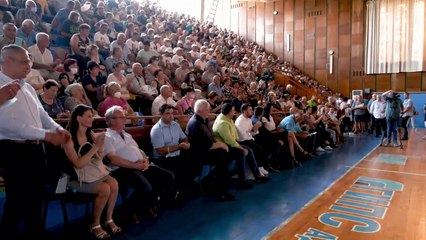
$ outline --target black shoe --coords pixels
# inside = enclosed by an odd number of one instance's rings
[[[270,180],[272,179],[270,177],[260,176],[259,176],[255,178],[255,182],[258,183],[265,183],[269,181]]]
[[[248,190],[253,189],[253,185],[247,182],[247,181],[243,181],[238,184],[238,189],[243,190]]]
[[[219,195],[219,200],[222,201],[234,201],[236,200],[235,196],[232,195],[228,193],[224,193]]]
[[[408,140],[408,137],[404,137],[402,138],[400,139],[402,140]]]

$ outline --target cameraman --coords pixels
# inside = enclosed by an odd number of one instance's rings
[[[394,90],[390,90],[382,94],[383,99],[386,101],[386,111],[385,111],[387,126],[387,138],[388,136],[387,142],[383,143],[385,146],[390,144],[391,139],[393,134],[393,140],[394,146],[399,146],[398,144],[397,133],[397,128],[401,126],[401,122],[400,124],[401,118],[401,113],[403,109],[403,105],[398,93]]]

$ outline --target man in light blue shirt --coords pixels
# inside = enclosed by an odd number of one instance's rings
[[[196,175],[196,171],[195,164],[191,164],[190,160],[184,152],[190,148],[190,144],[187,137],[178,123],[174,121],[174,107],[171,105],[165,104],[160,107],[161,118],[152,128],[150,134],[151,142],[153,146],[153,162],[161,167],[171,171],[175,174],[178,187],[181,190],[186,190],[192,182],[193,177]]]
[[[24,48],[16,45],[7,45],[1,51],[1,58],[2,69],[0,73],[0,89],[8,89],[9,99],[0,106],[0,165],[3,169],[6,191],[6,198],[0,230],[3,239],[42,239],[42,223],[41,218],[46,166],[46,158],[44,150],[44,142],[56,145],[64,144],[71,139],[68,132],[64,130],[50,118],[41,105],[34,89],[24,81],[31,68],[28,53]],[[23,223],[23,232],[20,232],[21,219]],[[18,92],[16,83],[20,85]]]
[[[221,99],[223,94],[222,91],[221,84],[221,80],[220,76],[216,75],[213,78],[213,82],[208,85],[208,93],[212,92],[213,91],[217,93],[219,98]]]
[[[288,131],[288,135],[289,149],[292,157],[296,165],[301,165],[299,161],[296,160],[295,156],[295,145],[303,155],[306,156],[310,153],[315,153],[315,134],[310,134],[306,133],[301,129],[300,124],[303,120],[303,116],[299,113],[295,113],[290,115],[286,117],[280,122],[279,127],[284,129]],[[294,109],[290,109],[290,112],[294,112]]]
[[[18,37],[22,39],[23,39],[26,44],[27,47],[29,47],[35,44],[36,42],[36,33],[34,30],[35,26],[33,21],[30,19],[25,19],[22,23],[22,25],[19,29],[18,27],[17,36]]]
[[[280,122],[279,127],[280,127],[288,131],[288,132],[297,133],[301,133],[302,131],[302,130],[299,124],[299,121],[296,120],[298,120],[302,121],[303,120],[303,116],[300,116],[302,115],[295,113],[297,114],[293,114],[286,117]]]

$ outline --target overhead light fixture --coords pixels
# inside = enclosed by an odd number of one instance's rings
[[[274,10],[276,11],[273,11],[273,15],[278,15],[278,11]]]

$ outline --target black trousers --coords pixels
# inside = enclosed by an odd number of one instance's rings
[[[118,181],[121,193],[125,193],[125,188],[133,187],[135,191],[130,197],[129,203],[137,211],[142,209],[144,203],[148,205],[148,207],[153,207],[158,196],[164,197],[167,199],[175,196],[176,192],[173,173],[156,165],[150,165],[148,169],[143,171],[139,170],[121,168],[114,171],[110,174]]]
[[[229,167],[231,160],[228,153],[224,149],[220,148],[218,149],[208,150],[203,156],[195,155],[197,160],[200,160],[200,163],[203,164],[211,165],[215,166],[214,175],[214,183],[217,193],[220,194],[227,193],[229,184],[230,173],[229,172]],[[200,165],[199,171],[202,170]]]
[[[143,174],[147,180],[148,180],[152,187],[153,194],[156,196],[161,196],[163,200],[173,200],[176,195],[176,189],[175,178],[174,174],[170,171],[162,168],[152,163],[147,170],[143,171]]]
[[[255,140],[248,140],[240,142],[240,144],[248,147],[252,149],[255,156],[256,161],[258,166],[265,166],[267,161],[267,157],[265,152],[262,146],[254,141]]]
[[[153,161],[157,165],[172,172],[175,177],[175,181],[179,189],[184,191],[190,188],[194,178],[196,176],[198,167],[192,163],[191,158],[182,154],[174,157],[161,157]]]
[[[310,153],[314,153],[316,150],[315,145],[316,147],[316,135],[312,135],[305,138],[297,138],[300,144],[304,149],[305,150]]]
[[[376,126],[375,127],[376,133],[376,137],[377,137],[382,134],[382,130],[385,138],[386,136],[387,138],[387,125],[386,120],[385,118],[379,119],[375,118],[375,122]]]
[[[44,187],[47,165],[43,145],[10,143],[4,141],[0,141],[0,152],[1,156],[0,165],[3,169],[5,185],[6,196],[0,230],[0,235],[2,239],[42,239],[42,206],[44,194]],[[19,230],[21,221],[23,222],[23,232]]]
[[[121,168],[113,171],[109,174],[116,179],[119,185],[119,190],[122,195],[126,196],[129,188],[133,188],[134,190],[130,197],[128,202],[129,206],[132,210],[137,212],[142,210],[145,207],[142,205],[146,204],[148,208],[153,205],[156,198],[152,192],[152,186],[150,182],[146,178],[143,171],[135,169]]]

